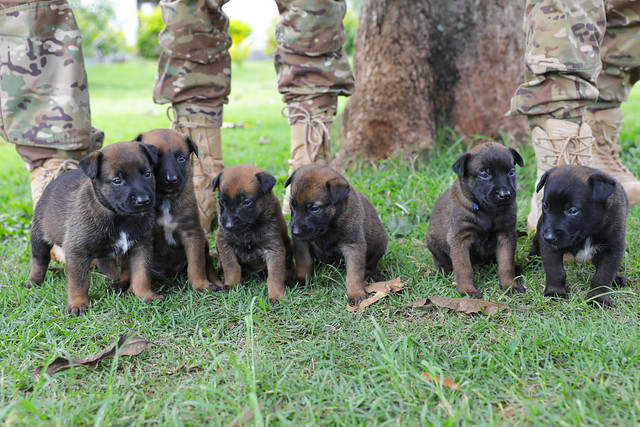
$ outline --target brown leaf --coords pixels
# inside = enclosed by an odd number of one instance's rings
[[[246,408],[241,415],[240,415],[225,427],[238,427],[243,424],[247,423],[253,419],[254,415],[254,410],[251,408]],[[262,404],[261,406],[260,404],[261,408],[262,410]]]
[[[404,286],[401,282],[400,276],[390,281],[378,282],[365,285],[365,291],[369,293],[375,292],[374,295],[364,300],[358,306],[351,305],[347,303],[347,312],[356,312],[374,303],[387,296],[388,294],[402,290]]]
[[[502,310],[506,310],[510,308],[506,305],[493,302],[489,302],[475,299],[461,298],[433,297],[428,297],[410,303],[409,306],[414,307],[420,307],[434,304],[438,306],[452,309],[458,312],[471,313],[481,313],[490,316],[495,314]]]
[[[98,354],[84,358],[74,358],[70,360],[63,357],[58,357],[47,366],[45,373],[51,375],[61,371],[69,369],[73,366],[82,366],[91,369],[95,369],[98,363],[104,359],[114,357],[118,352],[120,356],[132,356],[140,354],[147,346],[150,342],[145,340],[141,337],[136,335],[123,335],[118,341],[108,346]],[[39,375],[45,367],[39,367],[34,372]]]
[[[420,375],[425,378],[429,381],[440,384],[440,383],[445,387],[449,388],[453,390],[457,390],[459,387],[454,381],[446,377],[441,380],[442,379],[438,375],[434,375],[433,377],[429,374],[425,372],[421,372]]]

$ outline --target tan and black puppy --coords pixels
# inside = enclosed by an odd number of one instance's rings
[[[282,213],[280,203],[272,191],[276,179],[266,172],[252,165],[234,165],[223,170],[213,181],[213,190],[218,189],[219,227],[216,238],[216,245],[224,274],[225,286],[229,288],[239,284],[243,275],[267,271],[268,275],[267,279],[268,295],[271,300],[278,300],[284,297],[285,285],[293,285],[293,269],[291,241],[287,233],[286,222]]]
[[[169,129],[157,129],[140,134],[135,140],[158,147],[158,161],[155,169],[156,185],[155,224],[153,230],[153,252],[151,267],[153,275],[164,278],[172,277],[177,274],[186,272],[192,289],[196,291],[218,290],[223,286],[214,268],[206,235],[200,224],[198,210],[192,177],[191,154],[198,156],[198,149],[190,137]]]
[[[92,153],[80,163],[80,168],[63,174],[46,187],[40,200],[35,209],[31,231],[32,267],[26,287],[42,284],[50,261],[50,250],[54,244],[61,246],[66,256],[68,301],[66,311],[75,315],[83,314],[88,309],[89,272],[90,264],[94,258],[125,257],[130,266],[131,274],[132,292],[146,302],[164,297],[153,293],[147,264],[151,253],[151,231],[154,223],[155,185],[153,167],[158,157],[156,147],[134,142],[119,142]]]
[[[348,302],[352,305],[357,305],[367,297],[365,290],[365,276],[372,277],[375,281],[382,280],[377,271],[378,262],[385,252],[388,244],[388,237],[382,223],[370,201],[350,185],[347,179],[331,168],[312,164],[301,167],[295,170],[285,183],[285,187],[291,186],[290,208],[291,212],[290,225],[292,236],[297,281],[302,282],[312,277],[314,258],[324,263],[335,264],[344,259],[346,267],[346,282]]]
[[[446,272],[454,272],[458,292],[463,296],[467,295],[481,298],[482,294],[474,285],[474,273],[473,266],[497,261],[500,286],[503,291],[514,290],[518,292],[525,292],[525,288],[514,281],[516,267],[514,260],[517,239],[516,230],[517,213],[516,198],[516,176],[515,165],[523,166],[523,159],[515,149],[491,142],[478,145],[459,157],[451,167],[458,176],[451,186],[437,201],[431,214],[429,226],[426,235],[426,243],[433,256],[436,267]]]
[[[569,253],[581,261],[591,260],[596,268],[587,297],[590,301],[611,307],[612,302],[607,293],[611,291],[611,285],[624,286],[624,279],[617,274],[624,255],[628,206],[628,199],[621,185],[611,176],[597,169],[575,165],[566,165],[550,169],[540,179],[536,191],[544,190],[542,205],[542,213],[539,219],[530,256],[541,255],[546,277],[545,296],[567,298],[566,283],[566,272],[563,265],[563,255]]]

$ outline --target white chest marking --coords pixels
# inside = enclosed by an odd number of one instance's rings
[[[117,256],[125,254],[135,242],[128,239],[128,236],[123,230],[120,234],[119,239],[114,242],[113,251],[114,256]]]
[[[174,246],[177,244],[176,240],[174,239],[173,234],[176,229],[178,225],[174,220],[174,219],[170,212],[170,206],[171,208],[170,201],[166,200],[161,203],[160,208],[160,214],[157,219],[157,223],[162,227],[163,227],[165,238],[169,245]]]
[[[584,247],[574,256],[578,261],[585,262],[591,260],[595,254],[599,251],[600,247],[598,245],[594,245],[591,238],[592,237],[588,237],[585,242]]]

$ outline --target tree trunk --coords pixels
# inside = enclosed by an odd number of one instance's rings
[[[499,130],[505,133],[511,141],[526,138],[528,130],[526,119],[503,117],[509,109],[511,96],[523,78],[524,36],[521,29],[525,2],[507,0],[365,0],[362,6],[360,21],[355,43],[354,70],[356,81],[355,90],[345,108],[341,130],[342,143],[334,163],[343,166],[356,157],[379,159],[389,156],[427,152],[433,147],[435,132],[445,124],[461,135],[477,134],[493,138],[499,137]]]

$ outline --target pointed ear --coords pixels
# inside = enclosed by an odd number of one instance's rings
[[[272,190],[276,182],[276,178],[271,175],[268,173],[263,171],[256,174],[257,179],[260,184],[264,194],[265,194]]]
[[[296,171],[294,171],[285,181],[284,186],[285,188],[289,186],[293,181]]]
[[[513,148],[509,148],[510,151],[512,155],[514,162],[521,167],[523,167],[524,163],[522,158],[520,154],[514,149]]]
[[[137,135],[133,141],[140,142],[141,142],[143,138],[143,134],[141,133]]]
[[[551,168],[543,174],[537,186],[536,187],[536,193],[540,191],[544,186],[550,172],[556,168]]]
[[[100,151],[94,151],[79,163],[80,167],[87,176],[91,179],[96,178],[99,173],[100,167],[101,162],[104,154]]]
[[[332,205],[336,205],[339,202],[343,200],[349,195],[350,191],[350,187],[345,178],[339,177],[327,181],[326,185],[328,189],[330,197],[330,201]]]
[[[196,145],[192,139],[188,136],[185,135],[185,141],[189,150],[189,151],[194,153],[197,158],[198,156],[198,149]]]
[[[469,152],[464,154],[463,154],[456,160],[452,166],[453,171],[460,177],[464,176],[466,169],[466,164],[470,156]]]
[[[588,178],[588,181],[592,188],[592,195],[594,200],[598,202],[603,202],[616,191],[616,181],[611,177],[607,175],[600,173],[595,173]]]
[[[212,187],[213,192],[215,192],[215,190],[219,188],[220,180],[223,173],[224,172],[221,172],[213,179],[212,184],[213,189]]]
[[[158,155],[159,157],[158,149],[156,146],[148,144],[141,143],[140,146],[143,152],[148,159],[152,166],[153,166],[157,165],[158,161]]]

